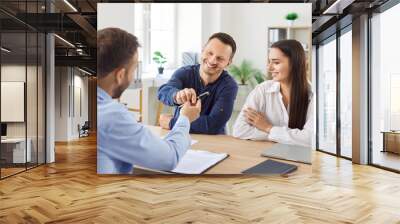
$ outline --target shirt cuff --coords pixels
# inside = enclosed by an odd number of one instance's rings
[[[188,118],[184,115],[179,115],[179,116],[175,124],[175,126],[186,126],[190,127],[190,122]]]
[[[272,140],[279,138],[279,131],[280,127],[274,126],[270,129],[269,136],[269,138]]]
[[[175,101],[175,97],[180,90],[176,90],[172,95],[172,101],[173,105],[178,106],[180,106],[180,104],[177,104]]]

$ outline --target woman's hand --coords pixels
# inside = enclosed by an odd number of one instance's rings
[[[244,109],[244,115],[246,119],[246,122],[260,130],[265,132],[269,133],[272,127],[272,125],[267,120],[265,116],[261,113],[251,108],[247,107],[248,108]]]

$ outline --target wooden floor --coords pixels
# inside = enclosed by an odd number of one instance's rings
[[[96,145],[95,138],[91,137],[67,144],[56,144],[56,163],[39,167],[0,181],[0,223],[177,223],[386,223],[400,223],[400,175],[368,166],[352,165],[350,161],[340,159],[321,153],[316,153],[312,174],[287,178],[281,177],[187,177],[183,178],[167,177],[96,176]]]
[[[18,173],[26,170],[25,166],[24,168],[1,168],[1,178],[2,178]]]
[[[387,152],[375,151],[373,155],[373,163],[378,165],[391,168],[391,169],[400,170],[400,155],[391,152]]]

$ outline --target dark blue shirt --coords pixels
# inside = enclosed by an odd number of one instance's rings
[[[158,99],[165,104],[170,106],[179,106],[174,102],[174,98],[177,92],[185,88],[193,88],[196,92],[197,96],[207,91],[211,94],[202,99],[202,107],[200,115],[198,119],[191,123],[190,133],[209,134],[225,134],[225,126],[232,113],[234,103],[238,90],[238,86],[235,80],[225,71],[223,71],[219,78],[214,82],[204,86],[201,80],[199,71],[200,65],[190,65],[178,69],[167,83],[161,86],[158,91]],[[170,123],[171,130],[179,116],[180,107],[176,107],[175,110],[174,116]]]

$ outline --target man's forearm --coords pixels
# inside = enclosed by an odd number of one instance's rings
[[[179,90],[177,88],[170,86],[165,86],[167,85],[160,87],[159,91],[158,92],[158,99],[163,103],[170,106],[176,106],[177,104],[175,102],[174,98],[176,94]]]

